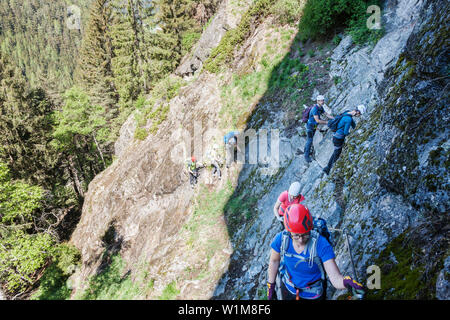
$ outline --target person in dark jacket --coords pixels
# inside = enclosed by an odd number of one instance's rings
[[[362,115],[365,111],[365,105],[360,105],[355,109],[346,113],[341,119],[338,124],[338,128],[334,135],[333,134],[333,139],[334,151],[329,161],[327,166],[322,170],[328,175],[333,165],[338,159],[342,151],[343,146],[345,141],[345,137],[350,133],[350,127],[355,128],[356,125],[353,119],[353,115],[358,117]]]

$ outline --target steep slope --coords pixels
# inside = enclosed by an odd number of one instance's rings
[[[265,295],[259,289],[264,287],[270,243],[281,227],[273,218],[272,209],[277,197],[294,180],[300,181],[306,204],[314,215],[324,217],[332,228],[347,230],[352,237],[350,241],[358,275],[361,280],[366,279],[366,267],[376,263],[382,270],[382,290],[376,291],[375,298],[433,298],[441,289],[435,287],[437,275],[448,252],[448,172],[444,154],[448,152],[448,122],[439,122],[448,100],[446,71],[448,52],[441,35],[449,27],[443,21],[448,11],[448,5],[441,2],[401,1],[396,5],[387,2],[385,16],[386,34],[373,49],[354,47],[349,37],[344,38],[332,55],[330,77],[339,77],[339,84],[331,87],[326,94],[335,115],[361,103],[368,105],[369,114],[360,121],[355,131],[347,141],[347,146],[330,177],[325,176],[321,169],[325,166],[332,152],[331,133],[315,138],[315,160],[308,166],[301,157],[292,157],[283,174],[269,192],[265,191],[257,206],[259,214],[252,223],[236,233],[232,243],[238,243],[230,263],[230,270],[225,274],[214,296],[220,299],[244,298],[254,299]],[[349,256],[342,233],[333,232],[338,265],[343,272],[353,275]],[[242,185],[255,186],[260,176],[244,172],[255,168],[248,168],[241,172]],[[290,138],[291,148],[303,150],[305,141]],[[263,126],[280,128],[280,123],[269,120]],[[416,257],[421,250],[428,257],[424,259]],[[400,267],[413,266],[411,270],[395,270]],[[405,261],[397,261],[394,254],[400,255]],[[418,229],[424,238],[418,241]],[[434,149],[433,163],[430,158]]]
[[[173,100],[159,103],[170,105],[169,113],[156,132],[141,142],[132,139],[135,126],[132,115],[123,127],[116,147],[117,161],[91,182],[84,204],[82,218],[70,241],[82,251],[82,266],[71,279],[75,293],[82,296],[84,289],[92,288],[89,281],[105,272],[119,254],[125,263],[119,278],[131,277],[139,288],[128,298],[239,299],[263,299],[271,240],[282,226],[273,218],[272,208],[278,196],[294,180],[300,181],[307,205],[315,215],[326,218],[330,226],[349,231],[358,275],[362,280],[368,265],[379,264],[388,280],[390,272],[405,263],[398,254],[398,245],[410,248],[404,258],[414,266],[412,273],[405,272],[405,278],[412,281],[427,280],[431,285],[421,292],[413,286],[397,295],[385,287],[373,295],[378,298],[401,297],[436,297],[436,278],[448,253],[448,169],[448,127],[448,122],[437,123],[433,115],[423,122],[423,110],[445,115],[447,50],[443,38],[448,26],[444,23],[449,5],[441,1],[387,1],[383,18],[386,35],[373,47],[358,47],[346,36],[334,50],[330,43],[301,43],[295,36],[296,28],[276,25],[274,17],[258,20],[243,43],[236,50],[230,65],[216,74],[195,71],[202,67],[208,54],[196,51],[208,42],[201,38],[191,61],[187,58],[178,72],[184,75],[194,74]],[[199,186],[191,191],[184,170],[184,160],[193,153],[201,160],[213,143],[221,143],[223,134],[234,128],[266,131],[270,133],[268,152],[278,150],[275,137],[279,135],[279,155],[254,164],[235,163],[219,182],[211,183],[208,170],[203,169]],[[330,176],[325,176],[322,169],[332,152],[331,132],[315,134],[315,161],[308,165],[303,161],[304,131],[298,120],[298,107],[307,102],[319,92],[325,94],[334,114],[365,102],[369,113],[360,121]],[[217,44],[223,36],[222,21],[238,21],[243,12],[230,9],[235,1],[226,1],[202,36],[220,35],[210,43]],[[333,232],[338,265],[344,273],[351,273],[350,262],[343,236]],[[430,241],[425,243],[412,237],[418,230],[429,231]],[[428,263],[417,259],[417,250],[423,249],[431,254]],[[255,147],[257,140],[250,136],[247,148]],[[310,48],[315,54],[304,54]],[[388,263],[386,255],[396,262]],[[394,185],[408,186],[400,189]]]

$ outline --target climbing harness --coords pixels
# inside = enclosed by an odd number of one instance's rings
[[[313,218],[313,228],[310,232],[310,238],[307,244],[304,252],[309,252],[309,257],[305,257],[300,255],[286,252],[290,241],[290,234],[288,231],[284,230],[282,234],[282,240],[280,252],[280,261],[279,272],[283,281],[296,289],[296,299],[299,300],[299,293],[301,292],[313,294],[314,295],[308,299],[315,299],[326,293],[324,291],[327,279],[326,278],[326,274],[321,260],[317,253],[317,243],[320,235],[326,238],[328,242],[332,245],[332,240],[324,219],[320,218]],[[296,268],[300,262],[307,262],[309,267],[312,268],[314,263],[318,266],[321,276],[319,280],[309,283],[305,288],[297,288],[292,281],[284,262],[285,257],[293,257],[299,259],[295,266]]]

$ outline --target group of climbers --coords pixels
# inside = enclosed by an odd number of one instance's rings
[[[274,206],[273,211],[276,218],[281,222],[283,230],[276,235],[271,244],[271,252],[268,269],[267,290],[267,296],[269,300],[276,299],[275,282],[279,274],[279,291],[281,300],[321,300],[326,299],[327,282],[326,275],[336,289],[348,289],[355,295],[364,295],[364,287],[349,276],[343,276],[336,263],[331,238],[324,219],[318,218],[314,220],[308,208],[302,202],[306,199],[301,193],[301,185],[297,181],[292,183],[288,190],[281,193]],[[304,151],[304,157],[307,164],[312,161],[310,157],[314,136],[320,125],[325,125],[334,132],[333,139],[334,151],[327,166],[322,170],[328,175],[333,165],[340,156],[346,137],[351,129],[356,127],[353,117],[358,117],[365,113],[365,105],[359,105],[353,110],[344,112],[334,118],[326,109],[324,96],[318,95],[316,99],[316,104],[305,109],[302,115],[306,126],[307,139]],[[327,117],[328,121],[321,118],[322,114]]]
[[[269,300],[280,298],[282,300],[326,300],[327,274],[332,285],[337,289],[348,289],[354,294],[364,295],[364,289],[362,285],[350,277],[342,275],[335,261],[335,256],[325,221],[321,218],[313,219],[309,210],[306,206],[300,203],[304,200],[304,196],[300,194],[300,182],[293,182],[288,190],[281,193],[274,207],[274,213],[278,220],[283,220],[283,230],[277,234],[271,244],[271,252],[268,269],[267,290],[267,296]],[[281,297],[277,297],[275,289],[277,274],[280,278],[280,291]]]
[[[199,171],[206,166],[211,167],[212,171],[212,180],[216,179],[220,180],[222,176],[221,168],[223,165],[223,156],[221,151],[219,145],[215,143],[212,148],[207,151],[204,158],[204,163],[199,163],[194,156],[186,160],[186,166],[189,177],[191,187],[194,188],[197,183],[199,175]],[[226,154],[226,167],[229,168],[234,161],[235,157],[235,152],[240,150],[237,143],[238,135],[241,133],[238,131],[231,131],[224,136],[224,146]]]
[[[345,142],[345,138],[349,133],[350,127],[355,128],[356,126],[353,117],[358,117],[365,113],[365,105],[358,105],[354,110],[346,111],[335,117],[326,112],[324,107],[325,105],[324,96],[318,95],[316,99],[317,103],[313,106],[305,109],[303,113],[303,119],[306,124],[307,139],[304,151],[304,157],[306,162],[310,163],[312,160],[310,156],[311,152],[311,148],[316,130],[320,124],[326,125],[334,132],[333,139],[334,151],[327,166],[322,170],[328,175],[334,163],[336,162],[340,155]],[[321,119],[322,113],[329,119],[328,121]]]
[[[282,225],[283,230],[276,235],[271,244],[271,252],[268,269],[267,290],[267,296],[269,300],[276,299],[275,282],[279,273],[279,290],[282,300],[321,300],[326,299],[327,282],[327,275],[332,285],[337,289],[348,289],[354,294],[364,295],[364,289],[362,285],[350,277],[342,275],[336,263],[330,235],[326,227],[326,221],[320,218],[314,220],[308,208],[302,202],[306,199],[301,193],[301,185],[297,181],[292,183],[288,189],[280,194],[273,208],[273,212],[276,218]],[[314,136],[320,125],[325,125],[334,132],[333,139],[334,151],[327,165],[323,170],[327,175],[340,155],[346,138],[351,128],[357,127],[352,117],[360,117],[365,111],[365,107],[361,104],[353,110],[345,112],[335,117],[326,111],[325,98],[319,94],[316,100],[316,104],[306,109],[303,114],[303,119],[306,124],[307,140],[304,152],[305,162],[311,162],[310,154]],[[231,163],[235,161],[235,153],[240,151],[238,144],[239,131],[231,131],[224,136],[224,147],[226,155],[226,168],[230,167]],[[210,165],[213,171],[212,176],[220,179],[222,162],[218,145],[214,144],[212,149],[206,153],[206,164]],[[197,182],[199,171],[204,165],[199,162],[192,156],[187,162],[187,168],[189,173],[191,186],[194,187]],[[320,119],[323,114],[330,120]]]

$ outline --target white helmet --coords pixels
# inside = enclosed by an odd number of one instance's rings
[[[362,116],[365,112],[366,110],[366,107],[365,106],[361,104],[362,105],[358,105],[356,109],[357,110],[361,113]]]
[[[301,187],[299,182],[296,181],[291,184],[287,194],[295,198],[296,197],[300,195],[300,191]]]
[[[316,101],[324,101],[325,99],[323,95],[318,95],[316,99]]]

